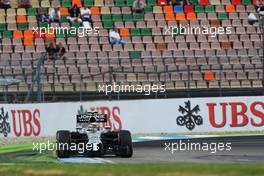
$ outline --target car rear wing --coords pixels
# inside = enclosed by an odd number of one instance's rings
[[[81,114],[76,116],[77,122],[77,124],[82,123],[93,123],[95,122],[100,123],[107,122],[107,115],[105,114],[98,114],[98,112],[89,112],[85,114]]]

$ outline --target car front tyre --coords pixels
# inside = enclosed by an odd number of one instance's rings
[[[69,151],[70,145],[70,139],[71,139],[70,135],[70,131],[62,130],[61,131],[57,131],[56,137],[57,143],[57,148],[56,153],[58,158],[66,158],[70,157],[70,149]]]

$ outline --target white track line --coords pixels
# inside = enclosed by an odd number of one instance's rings
[[[112,161],[103,159],[104,158],[97,158],[81,157],[73,157],[69,158],[58,158],[58,160],[64,163],[113,163]]]

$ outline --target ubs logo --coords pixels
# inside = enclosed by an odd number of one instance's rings
[[[201,116],[197,113],[200,111],[199,105],[196,105],[196,106],[192,108],[191,106],[191,102],[190,101],[186,101],[188,102],[185,102],[185,106],[184,107],[180,105],[178,110],[182,115],[177,117],[176,121],[177,125],[182,126],[186,126],[187,129],[191,131],[195,128],[196,125],[201,125],[203,124],[203,120]]]
[[[0,117],[0,133],[1,133],[5,136],[3,137],[7,137],[8,135],[11,131],[9,120],[9,116],[7,111],[5,114],[5,111],[3,107],[1,108]]]

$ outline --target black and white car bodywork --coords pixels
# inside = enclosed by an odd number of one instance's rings
[[[108,127],[103,128],[99,125],[102,123],[106,123],[107,119],[106,115],[102,114],[98,114],[97,112],[90,112],[86,114],[77,115],[77,123],[76,132],[72,132],[64,130],[57,131],[56,137],[57,143],[57,149],[56,153],[59,158],[64,158],[72,156],[94,156],[98,157],[106,155],[114,155],[122,157],[131,157],[133,154],[131,135],[129,131],[125,130],[115,131],[111,131]]]

